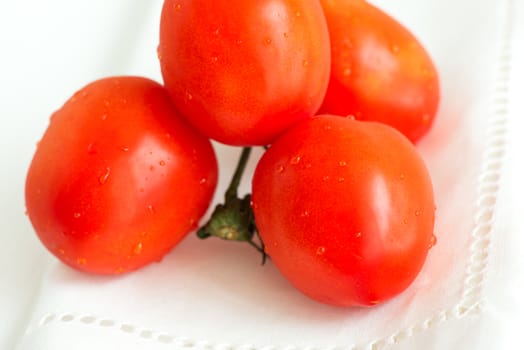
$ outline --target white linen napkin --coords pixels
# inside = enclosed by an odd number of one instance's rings
[[[270,262],[261,267],[259,254],[247,246],[213,239],[200,241],[192,234],[158,264],[154,264],[134,273],[117,277],[89,276],[64,266],[38,246],[16,252],[20,259],[36,252],[41,266],[33,272],[32,292],[24,309],[25,319],[20,319],[10,338],[16,350],[51,349],[117,349],[298,350],[424,349],[509,349],[520,336],[514,323],[521,318],[524,268],[522,226],[512,215],[515,193],[523,188],[516,174],[523,175],[515,145],[522,145],[524,106],[519,88],[524,88],[524,55],[523,4],[511,0],[451,1],[373,1],[406,24],[420,39],[434,58],[441,76],[442,102],[434,129],[418,146],[428,164],[435,186],[437,213],[435,234],[438,240],[417,280],[400,296],[378,307],[366,309],[329,307],[307,299],[289,285]],[[122,43],[118,49],[133,56],[110,57],[99,73],[112,74],[109,68],[122,72],[159,77],[155,54],[157,25],[161,2],[115,1],[113,17],[119,21],[114,28],[109,21],[100,24],[100,32],[112,31],[112,40],[130,39],[127,30],[136,33],[136,20],[141,18],[142,30],[132,46]],[[240,149],[215,144],[220,163],[220,182],[215,201],[221,201]],[[34,235],[22,212],[15,215],[17,235]],[[262,151],[258,150],[250,161],[241,192],[249,191],[249,178]],[[123,7],[137,6],[141,11],[129,11],[127,20],[120,17]],[[36,113],[33,117],[41,127],[48,116]],[[94,19],[100,14],[88,11],[81,14]],[[95,7],[108,2],[96,0],[89,3]],[[60,87],[61,76],[51,82]],[[24,196],[18,187],[16,196]],[[124,68],[117,66],[120,59]]]

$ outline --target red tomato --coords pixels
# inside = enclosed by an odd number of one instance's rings
[[[329,35],[319,0],[165,0],[162,12],[158,52],[164,81],[178,110],[202,133],[223,143],[234,145],[268,145],[278,134],[298,120],[312,116],[318,109],[323,100],[329,79],[330,63]]]
[[[356,119],[383,122],[396,128],[414,142],[420,139],[430,129],[437,111],[439,100],[439,81],[436,68],[426,50],[408,30],[393,18],[367,2],[360,0],[321,0],[329,29],[332,48],[332,65],[331,76],[327,93],[320,112],[341,115],[353,115]]]
[[[96,81],[83,88],[64,104],[51,118],[50,124],[38,146],[27,175],[26,184],[26,203],[28,215],[40,240],[59,259],[76,269],[99,274],[111,274],[132,271],[150,262],[159,260],[193,228],[207,209],[215,189],[217,178],[217,165],[215,155],[209,140],[199,135],[176,115],[165,89],[153,81],[136,77],[115,77]]]
[[[435,207],[431,180],[423,161],[410,141],[394,129],[381,123],[363,122],[337,116],[322,115],[302,122],[279,137],[263,156],[256,168],[253,181],[253,209],[259,233],[273,262],[290,282],[309,297],[325,303],[343,306],[368,306],[385,301],[406,289],[419,273],[434,239],[433,233]]]

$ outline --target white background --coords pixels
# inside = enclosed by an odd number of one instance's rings
[[[162,290],[187,280],[185,273],[203,271],[216,262],[241,265],[232,269],[250,277],[257,258],[245,249],[225,247],[221,242],[203,242],[203,252],[213,256],[208,262],[199,261],[198,267],[170,275],[166,266],[194,265],[195,243],[191,240],[172,253],[163,264],[147,268],[131,277],[114,281],[83,276],[62,266],[40,245],[24,213],[23,189],[26,172],[37,142],[47,125],[49,115],[80,87],[93,80],[108,75],[133,74],[160,80],[156,49],[160,0],[123,0],[101,1],[3,1],[0,5],[0,265],[0,349],[59,349],[127,346],[135,349],[172,348],[193,342],[220,348],[220,344],[253,345],[257,348],[286,346],[345,347],[409,348],[460,349],[520,348],[523,316],[524,272],[524,227],[520,219],[524,194],[522,158],[524,123],[524,5],[518,1],[375,1],[400,19],[413,30],[433,55],[443,77],[442,121],[420,146],[435,173],[443,173],[438,168],[453,163],[451,156],[463,154],[464,163],[445,169],[459,189],[441,194],[440,227],[454,231],[447,222],[466,227],[475,221],[475,199],[458,195],[477,187],[485,151],[483,131],[496,107],[503,107],[504,129],[499,138],[501,152],[496,158],[500,179],[488,238],[487,263],[480,286],[478,309],[457,318],[453,306],[454,288],[460,289],[461,284],[451,285],[444,320],[432,316],[433,310],[412,309],[416,301],[405,309],[396,304],[376,311],[377,319],[361,311],[333,310],[311,305],[294,294],[271,266],[253,276],[254,287],[242,286],[239,296],[260,293],[256,289],[272,281],[264,300],[235,299],[229,292],[214,289],[213,278],[227,279],[232,285],[244,283],[235,275],[223,272],[211,273],[176,291]],[[182,297],[188,293],[207,299],[212,319],[224,314],[224,326],[198,333],[199,319],[208,317],[197,309],[177,304],[176,296]],[[387,327],[377,326],[392,310],[406,312],[407,322],[421,318],[424,331],[391,333]],[[238,151],[218,145],[217,149],[222,162],[219,198]],[[261,312],[240,322],[231,314],[242,314],[242,308]],[[499,78],[508,72],[505,92],[494,92]],[[436,252],[459,260],[443,242]],[[446,145],[446,135],[450,126],[456,126],[459,133]],[[226,327],[228,320],[238,323],[240,336]],[[306,331],[316,336],[317,342],[307,343]],[[438,145],[449,148],[446,153],[433,152]],[[208,288],[218,294],[210,295],[196,288]],[[465,120],[461,125],[448,115],[456,112],[453,117]],[[430,262],[426,275],[439,264]],[[289,317],[287,308],[298,314],[297,318]],[[214,252],[223,249],[235,257]],[[438,185],[446,177],[436,174]],[[465,269],[457,263],[457,276]],[[493,93],[505,101],[493,101]],[[472,230],[463,230],[467,240]],[[282,328],[271,328],[270,320]],[[187,314],[174,316],[175,310]],[[399,336],[394,342],[389,334]],[[503,7],[512,3],[509,12]],[[375,334],[357,335],[368,331]]]

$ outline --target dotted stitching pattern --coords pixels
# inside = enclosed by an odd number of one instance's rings
[[[491,244],[494,214],[500,183],[502,164],[505,153],[509,102],[507,97],[511,68],[511,36],[513,0],[505,0],[505,11],[504,26],[498,52],[498,61],[490,105],[485,150],[482,156],[482,167],[478,182],[475,221],[470,248],[470,254],[465,276],[462,297],[456,306],[443,310],[424,320],[384,338],[378,339],[366,344],[324,348],[290,346],[286,347],[274,346],[257,347],[249,345],[218,344],[202,340],[195,340],[179,337],[130,324],[90,315],[60,314],[47,314],[38,322],[37,328],[48,326],[54,323],[79,323],[83,325],[110,329],[176,348],[189,349],[226,350],[380,350],[392,345],[401,343],[408,338],[453,319],[460,319],[469,315],[477,314],[482,311],[482,295]]]

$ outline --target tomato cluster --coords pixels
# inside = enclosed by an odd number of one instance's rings
[[[435,206],[430,175],[414,144],[431,128],[439,100],[438,74],[426,50],[406,28],[379,9],[362,0],[165,0],[161,14],[158,53],[163,85],[144,77],[108,77],[91,83],[74,94],[53,116],[29,167],[26,182],[26,211],[41,242],[58,258],[74,268],[90,273],[115,274],[132,271],[163,257],[190,232],[194,231],[210,204],[217,185],[218,165],[211,141],[246,147],[224,202],[216,208],[209,222],[198,229],[199,236],[248,241],[271,259],[286,278],[303,293],[323,303],[345,306],[374,305],[389,299],[406,289],[418,274],[434,241]],[[238,199],[236,189],[251,146],[266,146],[252,180],[252,194]]]

